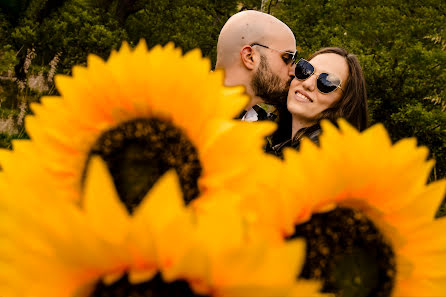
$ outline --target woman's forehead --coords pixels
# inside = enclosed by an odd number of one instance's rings
[[[341,80],[346,81],[348,77],[348,66],[345,58],[337,54],[333,53],[324,53],[316,56],[309,61],[312,63],[318,73],[325,72],[334,74],[338,75]]]

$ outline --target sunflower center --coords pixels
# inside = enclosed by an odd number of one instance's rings
[[[149,281],[138,284],[131,284],[126,276],[111,285],[105,285],[101,282],[95,287],[93,292],[88,296],[93,297],[145,297],[149,296],[166,297],[178,297],[182,296],[187,297],[197,296],[206,297],[203,295],[198,295],[193,292],[185,281],[178,281],[170,283],[165,283],[159,273]]]
[[[125,122],[113,129],[107,131],[100,136],[90,152],[88,160],[94,155],[98,155],[105,161],[112,176],[117,191],[121,200],[130,212],[139,204],[150,189],[165,172],[172,168],[177,172],[185,202],[188,203],[199,195],[198,180],[202,170],[197,151],[190,141],[183,132],[169,122],[156,118],[146,119],[142,118]]]
[[[332,211],[313,215],[308,222],[296,226],[294,234],[289,238],[304,237],[307,243],[306,250],[306,260],[300,277],[308,279],[320,279],[323,283],[323,292],[331,292],[343,297],[381,297],[390,296],[393,288],[395,275],[395,259],[393,251],[373,223],[359,211],[340,207]]]

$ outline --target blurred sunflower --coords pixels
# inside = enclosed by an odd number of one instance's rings
[[[296,225],[294,231],[288,234],[288,238],[305,238],[307,242],[305,265],[299,277],[307,279],[317,279],[323,281],[323,292],[336,292],[338,296],[349,297],[402,296],[446,296],[446,241],[442,235],[446,229],[446,218],[434,220],[435,214],[445,194],[446,180],[438,181],[425,185],[434,161],[427,161],[428,150],[424,147],[417,147],[415,139],[404,139],[393,145],[383,125],[375,125],[361,134],[345,121],[341,120],[338,129],[328,122],[324,122],[319,148],[306,139],[299,153],[291,150],[285,152],[285,163],[281,178],[283,182],[280,189],[288,204],[286,209]]]
[[[60,199],[58,192],[48,192],[48,196],[40,197],[21,196],[11,200],[11,194],[18,194],[0,179],[1,248],[0,259],[0,293],[1,297],[18,296],[75,297],[94,296],[272,296],[324,296],[316,291],[321,287],[315,281],[296,281],[296,275],[304,260],[304,243],[300,240],[279,244],[273,244],[260,240],[247,241],[247,230],[239,212],[232,208],[231,199],[222,199],[222,203],[200,216],[196,216],[190,209],[185,207],[179,183],[172,169],[162,176],[131,215],[120,200],[106,165],[98,156],[91,159],[86,175],[84,197],[84,208],[80,208],[66,199]]]
[[[253,233],[258,233],[257,235],[279,242],[283,241],[284,236],[291,233],[294,229],[294,218],[289,210],[289,202],[286,196],[280,195],[279,188],[285,165],[282,161],[274,156],[268,155],[263,158],[256,171],[244,177],[242,181],[248,185],[238,199],[233,199],[234,207],[241,210],[241,214],[246,222],[250,226]],[[208,208],[216,207],[222,202],[213,196],[198,199],[192,202],[191,206],[198,213],[206,212]]]
[[[105,160],[112,175],[119,195],[130,211],[137,206],[156,180],[169,169],[173,168],[178,174],[184,198],[187,203],[212,188],[221,187],[240,189],[247,188],[242,177],[255,169],[263,157],[261,149],[264,137],[274,129],[274,124],[265,122],[253,124],[232,120],[243,108],[248,100],[242,87],[224,87],[222,70],[211,72],[209,59],[203,59],[199,50],[193,50],[184,56],[170,44],[164,47],[158,46],[149,51],[142,40],[133,51],[125,42],[118,52],[113,52],[107,62],[93,55],[88,56],[88,67],[73,67],[73,77],[57,76],[55,82],[61,97],[44,97],[41,104],[31,105],[34,115],[26,117],[26,128],[31,140],[13,142],[13,152],[2,150],[0,154],[0,163],[10,182],[18,188],[23,184],[32,184],[32,191],[44,193],[49,188],[55,191],[62,191],[68,199],[78,202],[84,184],[86,168],[92,156],[98,155]]]

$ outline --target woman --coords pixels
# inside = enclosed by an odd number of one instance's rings
[[[308,137],[317,144],[321,129],[318,123],[323,119],[327,119],[335,123],[337,118],[343,117],[359,130],[365,129],[368,124],[368,114],[366,90],[364,76],[357,57],[341,48],[332,47],[319,50],[310,57],[309,61],[302,59],[296,63],[295,76],[290,85],[287,101],[288,116],[282,113],[278,129],[273,135],[265,150],[281,157],[283,148],[288,147],[299,149],[301,138]]]

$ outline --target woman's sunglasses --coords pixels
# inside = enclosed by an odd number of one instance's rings
[[[334,91],[338,88],[342,90],[341,85],[341,81],[336,75],[328,73],[320,73],[317,78],[317,89],[322,93],[326,94],[330,93]],[[295,77],[300,80],[305,80],[312,76],[315,72],[315,67],[309,62],[304,59],[300,59],[296,64],[295,73]]]

